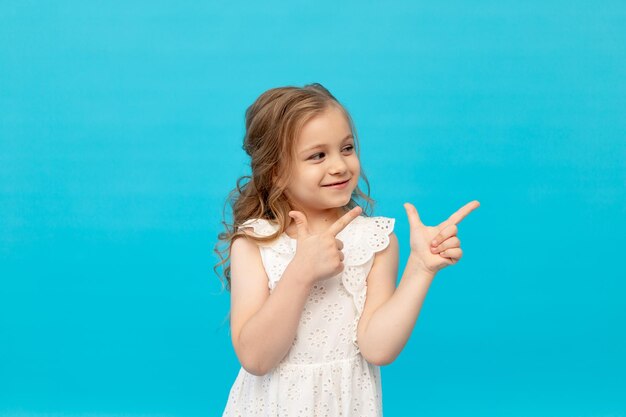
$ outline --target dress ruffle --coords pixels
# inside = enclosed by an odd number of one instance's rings
[[[395,219],[381,216],[371,217],[359,216],[337,234],[337,238],[346,244],[342,250],[344,254],[344,270],[341,274],[342,283],[348,292],[352,295],[355,306],[360,315],[363,311],[367,289],[366,284],[366,278],[372,265],[375,253],[385,250],[389,243],[389,236],[394,229]],[[297,247],[297,240],[283,233],[274,242],[262,244],[265,248],[274,253],[265,255],[281,259],[273,259],[286,267],[295,254]],[[266,219],[250,219],[240,224],[240,228],[252,228],[256,236],[265,237],[274,234],[280,228],[277,224]],[[269,270],[269,288],[273,289],[282,275],[283,267],[279,274],[273,273],[278,271]]]

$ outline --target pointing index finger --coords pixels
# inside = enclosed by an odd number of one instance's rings
[[[335,236],[340,232],[351,222],[360,215],[362,211],[361,207],[357,206],[347,212],[334,223],[329,227],[328,232]]]
[[[476,200],[468,203],[462,207],[453,214],[446,220],[439,225],[440,228],[443,228],[449,225],[453,224],[457,224],[461,222],[467,215],[480,206],[480,203]]]

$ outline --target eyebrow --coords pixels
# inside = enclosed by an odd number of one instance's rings
[[[304,154],[319,148],[322,148],[326,145],[320,144],[307,148],[299,153]],[[343,142],[350,138],[354,139],[353,134],[351,133],[349,134],[340,141]]]

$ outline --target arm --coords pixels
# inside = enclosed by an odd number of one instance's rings
[[[279,363],[290,349],[296,334],[300,318],[314,282],[334,276],[343,269],[342,256],[336,235],[361,213],[361,208],[357,206],[335,221],[326,232],[319,234],[311,234],[308,229],[306,216],[297,210],[288,213],[296,222],[298,233],[296,254],[285,270],[271,295],[267,286],[268,278],[264,270],[258,247],[247,239],[236,239],[231,248],[231,320],[233,344],[243,366],[250,372],[256,375],[265,374]]]
[[[481,205],[475,200],[466,204],[443,222],[433,228],[423,224],[415,207],[409,203],[404,203],[410,226],[410,243],[411,251],[399,286],[395,289],[395,279],[397,275],[398,255],[398,244],[396,235],[391,233],[389,246],[375,257],[374,263],[367,279],[368,286],[366,303],[357,330],[357,337],[363,356],[372,363],[382,365],[393,362],[405,345],[412,331],[431,283],[438,271],[447,266],[457,263],[462,256],[462,252],[457,234],[457,225],[471,212]]]
[[[311,288],[312,282],[298,266],[296,258],[290,263],[271,294],[268,288],[268,278],[264,270],[258,246],[253,241],[246,238],[238,238],[233,243],[231,249],[231,329],[233,346],[240,362],[247,371],[255,375],[264,375],[277,365],[282,360],[289,350],[295,337],[300,318]]]
[[[391,232],[389,246],[377,254],[367,279],[367,297],[357,330],[357,336],[359,347],[363,356],[368,362],[378,365],[386,365],[394,361],[406,344],[414,327],[430,285],[435,275],[424,271],[422,264],[418,262],[410,255],[404,270],[400,284],[396,289],[395,283],[398,270],[398,241],[395,234]]]

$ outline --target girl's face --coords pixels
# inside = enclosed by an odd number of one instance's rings
[[[290,201],[310,214],[323,212],[345,206],[350,201],[352,193],[357,186],[360,173],[360,163],[355,152],[354,139],[348,121],[341,110],[335,106],[331,106],[321,114],[313,118],[304,125],[300,135],[295,144],[295,158],[291,180],[286,189],[286,194]]]

